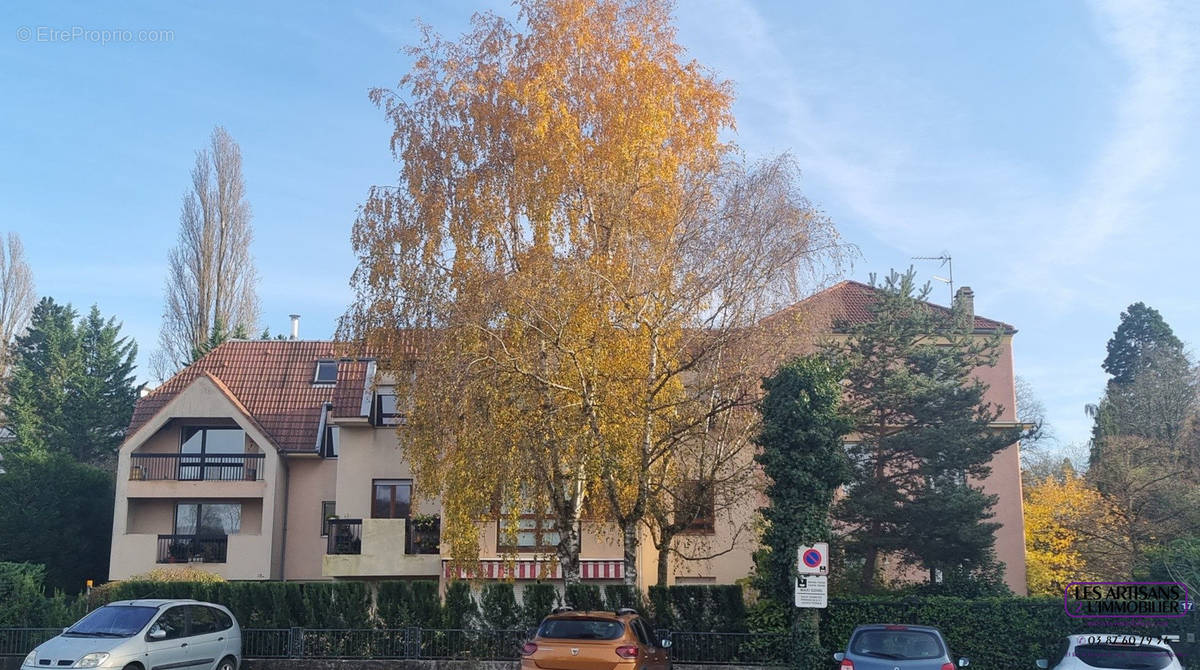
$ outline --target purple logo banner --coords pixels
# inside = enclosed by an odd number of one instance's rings
[[[1178,582],[1072,582],[1066,586],[1064,594],[1064,607],[1068,616],[1076,618],[1177,618],[1185,616],[1192,606],[1186,585]]]

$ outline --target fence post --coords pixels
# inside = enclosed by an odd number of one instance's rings
[[[303,655],[303,643],[304,629],[300,627],[291,627],[289,630],[289,643],[288,656],[292,658],[301,658]]]

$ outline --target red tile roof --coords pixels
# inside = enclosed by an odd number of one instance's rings
[[[137,402],[127,435],[131,435],[149,420],[176,395],[201,375],[211,376],[262,428],[282,450],[310,451],[315,448],[321,413],[325,403],[332,403],[337,416],[359,416],[366,377],[367,361],[340,359],[336,385],[314,385],[315,362],[320,359],[339,359],[334,343],[325,341],[251,340],[233,340],[222,344],[180,372]]]
[[[877,289],[856,281],[846,280],[836,284],[770,316],[765,320],[772,320],[789,312],[808,311],[820,312],[826,315],[835,330],[846,326],[857,325],[870,322],[873,317],[869,307],[875,300]],[[1006,323],[975,315],[973,328],[978,331],[999,331],[1010,334],[1016,332],[1014,327]],[[952,314],[949,308],[926,301],[922,304],[935,311],[948,317]]]

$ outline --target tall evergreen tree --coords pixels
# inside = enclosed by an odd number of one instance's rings
[[[872,279],[876,294],[870,322],[849,327],[845,338],[827,345],[827,352],[846,366],[845,401],[859,439],[847,446],[853,474],[845,496],[835,506],[835,517],[845,529],[846,549],[864,560],[860,587],[867,592],[876,587],[881,560],[890,553],[926,570],[932,583],[937,573],[988,568],[997,524],[988,521],[996,499],[974,483],[989,475],[992,456],[1021,438],[1021,430],[997,430],[989,426],[999,417],[1001,409],[983,401],[987,386],[971,373],[977,368],[995,364],[1001,335],[985,338],[972,334],[970,320],[945,316],[925,303],[930,287],[917,288],[912,269],[903,274],[890,273],[881,286]]]
[[[120,334],[121,326],[114,317],[104,320],[98,307],[93,305],[88,315],[79,323],[78,332],[82,357],[82,368],[75,385],[72,402],[76,410],[67,413],[70,437],[73,443],[72,451],[79,459],[93,464],[110,465],[123,438],[142,385],[137,384],[134,372],[137,349],[136,343]]]
[[[755,458],[768,480],[766,494],[769,504],[761,509],[765,525],[762,538],[763,549],[758,559],[764,594],[790,611],[798,547],[831,539],[830,509],[836,489],[849,481],[850,470],[843,447],[843,438],[852,428],[851,420],[841,412],[841,371],[822,357],[806,356],[788,363],[763,382],[764,395],[759,408],[762,418],[760,433],[754,442],[761,448]],[[813,654],[821,649],[814,614],[796,617],[793,627],[803,645],[796,657],[801,667],[809,667],[817,661]]]
[[[1186,364],[1186,359],[1182,343],[1158,311],[1138,301],[1130,305],[1120,316],[1120,322],[1116,331],[1107,344],[1107,355],[1102,365],[1103,369],[1112,376],[1112,383],[1119,385],[1131,384],[1138,374],[1152,363],[1159,364],[1167,363]]]
[[[1088,407],[1094,422],[1089,464],[1095,466],[1100,462],[1106,439],[1116,437],[1135,437],[1149,439],[1167,447],[1175,444],[1196,412],[1198,383],[1195,371],[1180,341],[1158,311],[1138,301],[1121,313],[1119,326],[1107,344],[1107,353],[1103,367],[1111,376],[1100,404]]]
[[[75,323],[77,312],[69,305],[60,305],[44,297],[34,310],[29,330],[17,339],[12,376],[9,382],[9,425],[15,440],[5,450],[16,455],[57,453],[68,455],[82,462],[109,467],[113,463],[116,451],[122,440],[141,387],[136,384],[133,372],[137,348],[129,338],[120,336],[120,325],[113,318],[105,319],[94,305],[88,316]]]
[[[4,449],[10,454],[44,453],[68,443],[65,412],[82,367],[81,347],[75,327],[76,311],[69,305],[61,305],[45,296],[34,308],[27,331],[16,338],[12,371],[8,386],[9,403],[7,411],[8,427],[13,433],[14,441]]]

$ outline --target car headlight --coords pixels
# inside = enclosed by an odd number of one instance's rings
[[[36,650],[30,652],[25,658],[22,663],[22,665],[29,666],[33,666],[36,662]]]
[[[101,652],[87,654],[74,664],[73,668],[94,668],[99,666],[109,659],[110,654]]]

